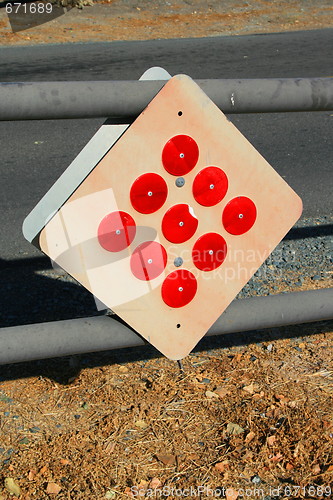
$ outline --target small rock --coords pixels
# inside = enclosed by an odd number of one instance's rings
[[[321,280],[321,276],[317,274],[315,275],[311,278],[314,282],[315,281]]]
[[[77,414],[76,415],[75,413],[74,418],[77,420],[81,418],[81,415]]]
[[[227,426],[227,433],[234,435],[236,435],[240,434],[245,431],[244,430],[242,427],[235,423],[228,423]]]
[[[298,346],[294,346],[294,349],[300,352],[302,352],[302,349]]]
[[[171,465],[175,464],[176,460],[176,456],[171,454],[158,454],[157,453],[156,458],[165,465]]]
[[[42,475],[46,475],[47,472],[48,474],[48,467],[49,466],[45,465],[39,470],[39,474]]]
[[[144,420],[138,420],[135,422],[135,426],[141,429],[145,429],[149,426],[148,425]]]
[[[116,498],[116,492],[112,490],[110,490],[106,492],[105,497],[107,499],[111,499],[111,500]]]
[[[230,394],[230,391],[224,387],[217,387],[214,392],[221,398],[223,398]]]
[[[316,474],[317,475],[321,473],[321,469],[319,464],[315,464],[312,468],[313,475],[314,474]]]
[[[149,488],[152,489],[157,489],[161,488],[162,484],[162,483],[157,477],[153,477],[150,482],[149,484]]]
[[[229,468],[229,464],[228,460],[224,460],[224,461],[216,463],[214,467],[215,467],[216,470],[220,472],[224,472]]]
[[[61,491],[61,487],[57,484],[53,482],[49,482],[47,486],[46,493],[50,495],[52,494],[56,495]]]
[[[261,478],[257,475],[256,475],[251,478],[251,482],[255,484],[260,484],[262,482]]]
[[[19,486],[15,481],[15,480],[9,477],[7,477],[6,479],[5,477],[4,483],[5,487],[9,493],[18,497],[21,495],[21,490]]]
[[[252,362],[256,361],[258,359],[255,355],[251,355],[250,360]]]
[[[246,436],[245,441],[246,443],[250,443],[255,437],[255,433],[252,431],[250,431]]]
[[[202,383],[206,384],[210,384],[210,382],[211,382],[209,378],[203,378],[201,382]]]
[[[26,437],[22,438],[20,441],[19,439],[19,444],[29,444],[29,439]]]
[[[208,399],[219,398],[219,395],[217,393],[210,391],[206,391],[205,394]]]
[[[273,344],[269,344],[266,346],[266,350],[269,352],[271,352],[273,349]]]
[[[36,475],[36,471],[34,470],[30,470],[28,474],[28,479],[29,481],[33,481]]]
[[[271,457],[270,456],[270,460],[273,462],[277,462],[276,463],[281,461],[283,459],[283,455],[281,453],[277,453],[277,454]]]
[[[242,389],[250,394],[254,394],[254,393],[259,391],[259,387],[257,383],[253,383],[253,382],[247,386],[243,386],[243,388]]]
[[[276,440],[276,436],[272,435],[272,436],[267,437],[267,443],[269,446],[273,446],[273,444],[274,444]]]
[[[29,428],[29,431],[32,433],[37,433],[41,430],[40,429],[39,427],[31,427],[33,428]]]
[[[239,495],[238,491],[233,489],[234,488],[227,488],[226,491],[226,500],[237,500],[237,499]]]

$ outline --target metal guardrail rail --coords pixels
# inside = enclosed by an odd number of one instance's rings
[[[0,364],[5,364],[77,354],[145,345],[147,342],[123,324],[108,316],[104,315],[92,317],[4,328],[0,329]],[[310,291],[286,293],[270,296],[234,300],[205,335],[209,336],[239,332],[333,319],[333,288]]]
[[[0,83],[0,121],[26,120],[63,119],[105,117],[121,118],[127,123],[140,114],[165,83],[164,81],[98,81],[6,83]],[[289,78],[285,79],[248,79],[194,80],[222,111],[226,113],[251,113],[301,111],[318,111],[333,110],[333,78]]]

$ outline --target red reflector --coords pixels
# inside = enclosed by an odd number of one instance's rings
[[[165,269],[167,261],[167,253],[164,247],[157,242],[149,241],[141,244],[135,249],[131,257],[130,266],[135,277],[141,280],[151,280],[159,276]]]
[[[233,199],[225,206],[222,217],[222,221],[225,228],[230,234],[236,235],[240,235],[245,233],[252,227],[255,222],[257,214],[256,206],[252,200],[244,196],[240,196]]]
[[[198,219],[191,213],[189,205],[185,204],[177,204],[170,208],[165,214],[162,220],[162,232],[167,240],[173,243],[183,243],[193,236],[198,226]]]
[[[194,275],[190,271],[183,269],[177,270],[169,274],[163,282],[161,291],[163,300],[169,307],[178,308],[187,305],[195,296],[197,289],[197,281]]]
[[[198,239],[193,248],[192,253],[192,258],[194,263],[197,268],[203,271],[211,271],[215,269],[221,265],[225,259],[227,254],[227,245],[225,240],[220,234],[216,233],[206,233]]]
[[[198,203],[204,206],[213,206],[220,202],[224,197],[228,188],[228,179],[223,170],[217,167],[211,166],[203,169],[197,174],[194,180],[192,189],[194,197]]]
[[[165,145],[162,154],[162,162],[166,170],[171,174],[177,176],[185,175],[193,169],[198,161],[199,153],[199,149],[197,143],[190,136],[184,135],[177,135],[170,139]]]
[[[117,211],[109,214],[104,217],[98,227],[98,241],[103,248],[111,252],[118,252],[128,247],[134,239],[136,232],[136,225],[133,218],[128,213],[121,211]]]
[[[137,178],[132,185],[130,192],[130,197],[132,205],[138,212],[145,214],[150,214],[160,209],[166,200],[168,192],[167,184],[161,176],[155,173],[146,173]]]

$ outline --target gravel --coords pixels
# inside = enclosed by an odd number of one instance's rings
[[[269,295],[277,291],[283,283],[286,289],[291,286],[301,287],[304,283],[304,278],[309,278],[313,281],[332,280],[333,230],[333,216],[324,216],[313,218],[304,218],[300,219],[247,284],[238,295],[238,298],[243,298],[255,295]],[[327,285],[332,286],[332,283]]]
[[[23,261],[12,266],[7,263],[0,267],[0,277],[1,281],[0,300],[2,304],[0,316],[0,327],[2,327],[96,315],[105,313],[97,310],[93,296],[68,275],[51,268],[50,261],[44,257],[34,259],[28,267]],[[312,218],[302,218],[286,236],[239,294],[236,298],[244,298],[253,296],[268,295],[302,287],[309,281],[319,285],[322,281],[327,288],[332,285],[333,238],[333,217],[329,216]]]

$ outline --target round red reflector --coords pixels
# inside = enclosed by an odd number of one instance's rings
[[[165,214],[162,220],[162,232],[167,240],[173,243],[183,243],[193,236],[198,226],[198,219],[194,216],[193,209],[186,204],[177,204],[170,208]]]
[[[136,278],[147,281],[156,278],[162,273],[166,266],[167,260],[167,253],[164,247],[156,241],[149,241],[141,244],[135,249],[131,257],[130,265],[132,272]]]
[[[197,143],[190,136],[184,135],[177,135],[170,139],[165,145],[162,152],[162,162],[166,170],[171,174],[177,176],[181,176],[186,174],[194,168],[198,160],[199,154],[199,149]]]
[[[130,197],[132,205],[138,212],[145,214],[150,214],[160,209],[166,200],[168,192],[167,184],[161,176],[155,173],[145,173],[137,178],[132,185],[130,192]]]
[[[216,233],[206,233],[197,240],[193,248],[192,253],[192,258],[194,263],[197,268],[203,271],[211,271],[215,269],[221,265],[225,259],[227,254],[227,245],[225,240],[220,234]]]
[[[256,206],[252,200],[244,196],[240,196],[233,199],[225,206],[222,217],[222,221],[225,228],[228,233],[235,235],[240,235],[245,233],[252,227],[255,222],[257,214]]]
[[[168,275],[163,282],[161,291],[163,300],[169,307],[178,308],[187,305],[195,296],[197,289],[197,281],[194,275],[189,270],[181,269],[173,272]]]
[[[194,197],[198,203],[204,206],[213,206],[220,202],[224,197],[228,188],[228,179],[223,170],[217,167],[211,166],[205,168],[198,173],[195,178],[193,183],[192,190]]]
[[[103,248],[111,252],[118,252],[128,247],[134,239],[136,232],[136,225],[133,218],[128,213],[121,211],[116,211],[105,216],[100,223],[98,229],[98,241]]]

